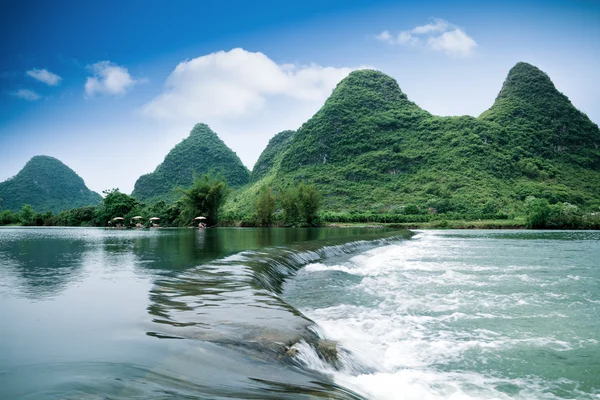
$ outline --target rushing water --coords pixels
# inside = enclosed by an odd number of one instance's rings
[[[241,399],[320,398],[349,399],[510,399],[600,398],[600,232],[562,232],[426,231],[413,236],[408,232],[376,229],[281,229],[137,230],[0,228],[0,399],[119,399],[136,398]]]

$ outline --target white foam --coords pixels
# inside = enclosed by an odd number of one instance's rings
[[[567,318],[564,314],[546,307],[564,295],[536,290],[541,286],[555,284],[535,274],[548,267],[532,265],[485,266],[475,263],[476,257],[466,258],[460,252],[470,251],[457,240],[440,237],[436,232],[419,232],[415,240],[375,248],[339,264],[313,263],[303,269],[306,274],[317,274],[329,271],[339,271],[363,278],[360,282],[347,288],[380,300],[376,305],[339,304],[335,306],[300,310],[320,326],[320,335],[339,342],[344,366],[339,371],[322,361],[307,343],[299,344],[299,357],[308,367],[333,375],[337,382],[371,399],[509,399],[556,398],[547,389],[547,384],[530,377],[526,380],[499,378],[476,372],[456,372],[448,365],[459,365],[464,361],[485,363],[486,357],[493,359],[504,350],[536,347],[554,351],[567,351],[590,342],[582,339],[572,343],[550,334],[546,336],[514,332],[500,332],[489,326],[478,328],[456,323],[465,320],[490,320],[540,318]],[[510,396],[498,389],[499,385],[510,385],[519,389]],[[568,275],[567,279],[574,281],[580,277]],[[504,290],[491,290],[499,286]]]

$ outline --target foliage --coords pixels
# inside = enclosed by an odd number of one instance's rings
[[[20,221],[23,226],[34,226],[35,224],[34,215],[35,217],[35,212],[31,205],[27,204],[24,204],[21,210],[20,217]]]
[[[188,225],[197,216],[203,216],[207,218],[207,223],[209,226],[217,224],[218,220],[218,214],[228,193],[228,189],[227,184],[223,181],[206,174],[201,177],[195,176],[192,186],[188,189],[180,189],[182,203],[183,207],[180,219],[180,225]]]
[[[35,156],[29,160],[21,171],[15,176],[5,181],[0,183],[0,209],[14,211],[18,211],[26,204],[41,212],[50,211],[57,212],[67,209],[89,205],[96,205],[101,199],[100,195],[89,190],[85,185],[83,179],[67,166],[55,158],[46,156]]]
[[[526,219],[526,223],[527,227],[532,228],[559,229],[600,229],[600,213],[585,213],[580,210],[578,206],[568,203],[558,203],[550,205],[546,199],[539,199],[534,197],[530,197],[525,201]]]
[[[117,189],[107,190],[103,191],[105,196],[95,212],[95,223],[99,226],[106,226],[114,217],[123,217],[126,224],[133,216],[134,216],[141,211],[142,205],[133,197],[121,192]]]
[[[550,205],[546,199],[538,199],[534,197],[527,198],[525,205],[526,219],[526,223],[528,228],[543,228],[546,226],[550,212]]]
[[[265,176],[273,167],[276,164],[278,155],[287,150],[296,131],[287,130],[279,133],[270,139],[268,145],[263,151],[255,164],[251,174],[251,181],[254,182]]]
[[[302,182],[313,184],[322,195],[322,209],[329,212],[390,215],[427,213],[430,208],[439,214],[469,215],[524,215],[524,200],[530,196],[547,200],[550,205],[566,202],[575,205],[583,212],[597,209],[600,203],[600,129],[556,90],[547,75],[530,65],[519,62],[511,71],[494,105],[478,118],[433,116],[408,100],[393,79],[377,71],[363,70],[355,71],[341,81],[321,109],[294,134],[277,134],[256,164],[252,182],[232,194],[225,207],[228,213],[249,214],[262,186],[279,187],[284,194]],[[284,208],[283,213],[289,220],[295,218],[291,202]]]
[[[314,185],[308,185],[301,183],[298,187],[297,193],[298,199],[298,206],[303,223],[309,226],[314,226],[318,225],[318,212],[321,200],[320,195]]]
[[[296,226],[301,224],[300,210],[298,202],[298,193],[296,188],[289,188],[286,190],[281,191],[280,200],[281,205],[283,213],[283,223],[287,226]]]
[[[222,176],[227,184],[236,187],[246,184],[249,180],[249,171],[241,162],[238,156],[205,124],[196,124],[189,136],[173,148],[154,172],[140,177],[135,184],[133,196],[143,201],[154,201],[163,200],[167,202],[173,202],[179,198],[180,194],[177,190],[178,187],[190,187],[193,183],[195,174],[201,175],[206,174]]]
[[[286,226],[315,226],[319,225],[318,211],[320,206],[320,195],[315,186],[300,183],[297,188],[291,188],[281,191],[280,201],[283,212],[283,221]]]
[[[259,225],[268,226],[272,224],[273,220],[273,215],[275,211],[276,201],[272,189],[266,186],[263,186],[257,199],[255,205],[255,210],[257,221]]]
[[[5,210],[0,212],[0,226],[9,225],[15,224],[19,222],[19,215],[16,213],[12,213],[8,210]]]

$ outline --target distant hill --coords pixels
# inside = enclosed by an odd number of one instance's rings
[[[223,177],[230,186],[237,187],[249,182],[249,171],[242,163],[237,155],[205,124],[196,124],[188,137],[174,147],[166,156],[164,160],[153,173],[143,175],[136,181],[132,195],[141,200],[147,201],[152,200],[161,200],[172,201],[181,196],[175,189],[179,187],[185,188],[192,184],[194,172],[199,175],[207,173]]]
[[[259,187],[263,185],[284,188],[302,181],[315,184],[323,195],[323,208],[332,211],[399,212],[409,203],[424,208],[434,208],[441,212],[493,212],[515,210],[528,195],[546,198],[551,202],[570,202],[586,208],[597,208],[600,204],[600,130],[586,115],[577,110],[565,96],[557,91],[549,77],[537,68],[525,63],[518,63],[510,72],[493,106],[479,117],[440,117],[432,115],[409,100],[392,78],[378,71],[368,70],[355,71],[339,83],[322,108],[294,134],[285,137],[284,146],[269,145],[259,160],[272,160],[268,162],[257,162],[251,183],[231,197],[226,207],[228,211],[250,212]]]
[[[51,211],[56,213],[63,210],[91,205],[95,205],[101,200],[101,196],[87,188],[82,178],[71,169],[56,158],[41,155],[31,158],[16,176],[0,183],[0,210],[18,211],[26,204],[30,204],[35,211],[42,212]]]

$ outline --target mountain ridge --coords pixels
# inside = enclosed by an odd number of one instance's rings
[[[281,161],[272,164],[270,170],[261,172],[262,178],[241,189],[226,206],[229,211],[250,212],[259,186],[268,185],[284,189],[302,181],[315,184],[323,194],[323,208],[328,211],[400,212],[406,204],[417,204],[424,209],[430,208],[440,212],[514,211],[527,196],[547,197],[551,202],[565,201],[588,207],[600,203],[600,150],[600,133],[598,126],[572,105],[568,98],[557,90],[549,77],[532,64],[518,63],[510,71],[493,105],[479,116],[440,117],[431,114],[409,100],[394,79],[378,71],[356,70],[339,83],[319,111],[297,130],[287,148],[270,157]]]

